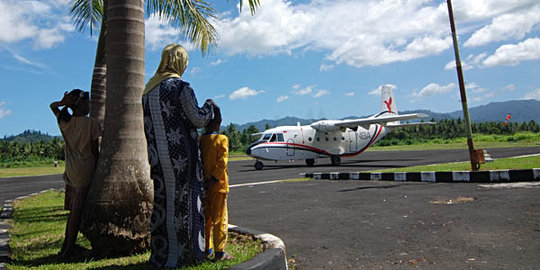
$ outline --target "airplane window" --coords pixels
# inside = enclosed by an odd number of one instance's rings
[[[308,141],[310,141],[311,143],[312,139],[311,137],[310,137],[308,137]]]
[[[343,137],[341,137],[342,141],[344,141],[346,139]]]
[[[327,137],[325,137],[325,141],[328,141],[330,139]]]
[[[270,138],[272,134],[267,133],[269,134],[264,134],[264,136],[262,138],[263,141],[268,141]]]
[[[270,142],[275,142],[277,138],[276,135],[277,134],[272,134],[272,136],[270,140]]]
[[[277,135],[277,141],[279,142],[283,142],[284,140],[283,134],[279,133]]]
[[[318,140],[316,141],[320,141],[320,138],[319,137],[315,138]]]
[[[335,141],[337,141],[337,138],[335,137],[332,139]]]

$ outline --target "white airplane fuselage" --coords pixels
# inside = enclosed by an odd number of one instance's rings
[[[253,143],[246,152],[252,157],[263,160],[293,160],[312,159],[335,156],[340,157],[346,157],[358,155],[364,151],[387,134],[388,129],[382,125],[378,124],[371,124],[367,130],[359,125],[356,131],[349,128],[345,128],[336,130],[324,131],[317,130],[309,126],[283,126],[267,130],[263,133],[259,140]]]

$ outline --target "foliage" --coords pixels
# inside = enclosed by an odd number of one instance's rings
[[[78,245],[82,247],[79,254],[68,260],[60,260],[56,254],[61,249],[68,212],[63,210],[64,192],[50,191],[15,203],[15,210],[13,220],[13,226],[10,232],[11,239],[10,244],[13,262],[7,265],[8,269],[154,269],[156,268],[146,264],[150,255],[149,251],[125,257],[93,257],[90,250],[90,242],[80,234],[77,241]],[[227,248],[227,252],[231,253],[236,259],[222,262],[209,262],[196,266],[181,268],[185,269],[221,269],[241,262],[250,259],[262,250],[261,244],[248,237],[230,233]]]
[[[228,137],[229,141],[229,152],[244,152],[247,147],[248,146],[258,138],[251,135],[260,131],[253,125],[251,125],[247,128],[240,132],[237,128],[237,126],[231,123],[230,125],[225,128],[226,129],[221,132]]]
[[[64,142],[57,137],[54,137],[51,141],[47,142],[45,141],[41,141],[21,143],[15,141],[11,142],[4,140],[0,140],[0,161],[1,163],[0,168],[6,168],[13,164],[13,162],[19,162],[19,163],[39,161],[64,160],[65,156],[64,149]]]
[[[382,146],[412,144],[423,143],[434,140],[449,141],[454,139],[466,137],[465,123],[459,118],[457,119],[444,119],[432,125],[423,125],[411,126],[397,129],[391,132],[378,142],[377,145]],[[502,122],[483,122],[471,124],[473,133],[477,135],[481,134],[494,136],[509,135],[513,135],[520,132],[520,136],[528,136],[522,132],[537,133],[540,131],[540,125],[533,120],[521,123],[509,123],[505,126]]]
[[[48,142],[54,139],[56,137],[46,134],[48,133],[43,133],[40,131],[30,130],[26,130],[21,133],[17,135],[8,136],[4,136],[4,138],[0,140],[0,141],[4,140],[5,141],[22,143],[43,141]]]

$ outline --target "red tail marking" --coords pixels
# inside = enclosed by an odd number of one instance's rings
[[[383,101],[386,105],[388,109],[389,113],[392,113],[391,105],[392,103],[392,97],[390,97],[388,101]]]

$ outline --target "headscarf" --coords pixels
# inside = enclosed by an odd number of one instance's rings
[[[172,43],[166,46],[163,50],[160,64],[153,77],[147,83],[144,90],[143,95],[148,93],[151,91],[162,81],[169,78],[180,78],[184,72],[188,64],[188,53],[181,45]]]

